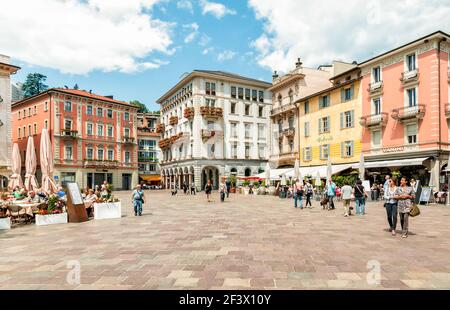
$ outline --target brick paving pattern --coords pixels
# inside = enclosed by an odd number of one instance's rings
[[[91,221],[85,223],[47,226],[23,225],[8,231],[0,231],[0,289],[450,289],[450,208],[440,205],[422,206],[420,217],[410,219],[410,236],[406,239],[391,236],[387,229],[386,215],[381,203],[368,203],[366,216],[345,218],[339,201],[335,211],[323,211],[315,201],[314,209],[294,210],[292,201],[275,197],[234,195],[224,203],[220,203],[218,193],[213,193],[215,202],[207,203],[204,194],[171,197],[167,191],[146,191],[148,196],[142,217],[135,217],[130,202],[130,193],[117,193],[122,199],[122,219]],[[71,261],[80,262],[80,283],[66,282]],[[373,261],[380,264],[380,281],[368,282],[376,265],[371,265]]]

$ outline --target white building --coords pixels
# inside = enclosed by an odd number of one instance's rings
[[[271,93],[267,90],[271,85],[270,83],[220,71],[195,70],[186,76],[157,101],[161,106],[161,123],[157,129],[162,135],[159,145],[163,153],[161,168],[162,183],[167,188],[185,182],[190,185],[193,181],[197,189],[203,189],[208,179],[213,182],[213,186],[217,188],[220,178],[231,175],[242,176],[254,175],[264,170],[267,161],[270,153],[269,148],[270,135],[269,130],[269,125],[271,106]]]
[[[12,162],[11,157],[12,148],[11,141],[12,141],[11,134],[11,88],[10,75],[16,73],[20,68],[10,64],[10,59],[8,56],[0,55],[0,188],[4,188],[7,187],[7,182],[8,178],[11,173],[11,166]]]

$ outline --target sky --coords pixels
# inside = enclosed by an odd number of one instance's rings
[[[450,0],[348,0],[344,1],[270,0],[85,0],[0,0],[0,54],[11,56],[14,64],[22,68],[13,78],[13,82],[23,82],[28,73],[39,72],[48,76],[47,84],[52,87],[73,87],[76,83],[81,88],[102,95],[114,95],[115,99],[126,101],[138,100],[146,104],[151,111],[159,109],[156,100],[175,84],[183,74],[196,69],[221,70],[271,82],[273,69],[283,73],[292,69],[299,56],[306,67],[315,67],[336,60],[359,62],[438,30],[450,33]]]

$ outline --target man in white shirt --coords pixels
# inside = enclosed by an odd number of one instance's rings
[[[350,205],[352,192],[353,190],[351,186],[349,186],[347,182],[346,182],[344,186],[341,188],[342,198],[344,209],[345,213],[344,214],[345,217],[347,217],[350,215],[351,215]]]

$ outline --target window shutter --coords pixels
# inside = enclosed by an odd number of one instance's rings
[[[323,159],[323,148],[322,144],[319,148],[320,152],[320,159]]]
[[[340,128],[343,129],[344,127],[344,112],[341,112],[340,115]]]
[[[350,89],[351,100],[352,99],[354,99],[354,85],[352,85]]]
[[[322,119],[319,118],[318,122],[319,134],[323,133],[322,132]]]
[[[341,102],[344,102],[345,100],[345,89],[343,88],[341,88]]]
[[[341,158],[344,158],[345,156],[345,142],[341,142]]]
[[[352,110],[351,112],[350,110],[351,120],[351,127],[352,127],[356,126],[354,124],[355,121],[354,116],[354,110]]]
[[[328,152],[327,158],[328,160],[328,157],[331,157],[331,149],[330,144],[327,144],[327,154]]]
[[[354,141],[351,141],[351,156],[354,156]]]

